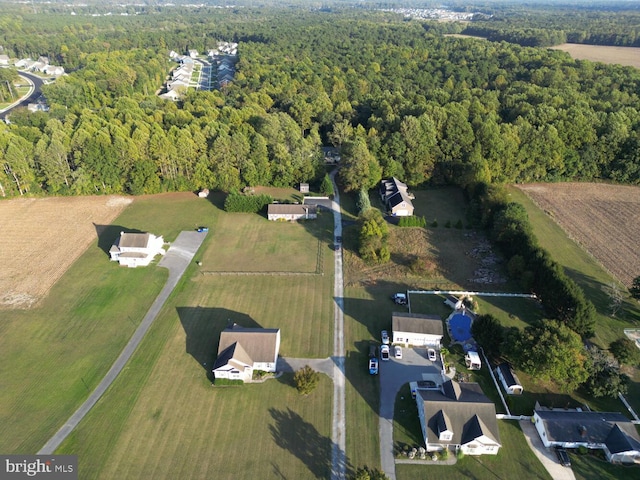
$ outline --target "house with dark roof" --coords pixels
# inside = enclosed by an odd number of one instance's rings
[[[156,255],[165,253],[163,248],[164,242],[162,236],[158,236],[148,233],[130,233],[122,232],[116,240],[109,251],[111,261],[118,261],[120,265],[134,268],[138,266],[148,266]]]
[[[280,344],[280,329],[244,328],[235,324],[222,331],[218,348],[218,355],[213,367],[212,372],[215,378],[238,380],[249,382],[253,376],[253,371],[257,370],[275,373]]]
[[[269,221],[292,221],[304,219],[317,219],[317,206],[310,204],[269,204],[267,208],[267,216]]]
[[[397,179],[398,178],[393,177],[390,179],[383,179],[380,184],[379,190],[382,201],[391,215],[396,216],[410,216],[414,214],[414,207],[411,200],[414,199],[414,195],[409,193],[407,185]]]
[[[407,348],[409,345],[421,347],[430,347],[439,348],[444,331],[442,319],[438,316],[409,313],[392,312],[392,343],[397,344],[404,344]]]
[[[446,380],[439,389],[429,388],[424,389],[418,388],[416,392],[416,400],[421,427],[426,449],[430,452],[452,449],[456,451],[460,450],[467,455],[497,454],[501,446],[494,403],[484,394],[479,384],[470,382],[464,383],[459,383],[452,380]]]
[[[509,395],[521,395],[524,389],[520,382],[515,373],[509,364],[505,363],[501,363],[496,367],[494,371],[496,375],[500,381],[505,391]]]
[[[640,438],[634,424],[626,417],[620,413],[557,409],[544,408],[537,404],[532,417],[543,444],[547,447],[557,446],[567,448],[575,448],[583,446],[590,449],[602,449],[608,461],[612,463],[640,463]]]

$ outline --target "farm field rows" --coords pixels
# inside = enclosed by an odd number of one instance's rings
[[[566,232],[570,236],[592,255],[610,272],[627,287],[631,286],[632,279],[640,273],[640,251],[637,246],[640,235],[640,187],[600,184],[557,183],[553,184],[530,184],[518,185],[539,207],[550,215]]]
[[[0,308],[28,308],[38,303],[55,283],[86,249],[91,243],[97,240],[102,226],[107,225],[131,202],[130,198],[115,196],[80,197],[23,198],[0,201],[0,223],[2,230],[0,241],[0,262],[3,266],[0,283]]]

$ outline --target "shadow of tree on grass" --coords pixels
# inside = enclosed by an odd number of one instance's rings
[[[314,425],[306,421],[297,413],[290,409],[282,410],[272,408],[268,411],[275,422],[269,426],[273,438],[278,446],[288,451],[302,461],[310,471],[314,478],[331,478],[332,464],[332,451],[333,445],[330,438],[322,435],[318,432]],[[346,465],[347,475],[351,470],[350,466]]]

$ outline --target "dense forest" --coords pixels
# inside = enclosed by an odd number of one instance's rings
[[[247,185],[288,185],[323,177],[319,145],[332,143],[343,151],[342,182],[348,191],[373,187],[382,176],[396,175],[411,185],[450,183],[465,186],[475,182],[507,182],[593,180],[640,183],[640,71],[633,68],[573,60],[566,53],[508,43],[449,37],[442,34],[461,27],[407,18],[393,13],[359,9],[151,8],[137,15],[93,17],[60,13],[34,14],[25,6],[18,12],[0,14],[0,43],[4,52],[16,58],[46,56],[70,73],[43,88],[50,112],[13,112],[8,125],[0,125],[0,196],[27,194],[150,193],[206,187],[232,191]],[[191,91],[177,104],[155,96],[175,63],[169,61],[168,52],[211,48],[219,40],[239,42],[237,70],[234,82],[218,92]]]

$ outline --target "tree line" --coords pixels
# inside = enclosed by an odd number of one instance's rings
[[[510,44],[445,37],[434,31],[430,22],[404,20],[393,14],[368,11],[202,10],[208,14],[179,9],[151,15],[118,18],[101,17],[94,22],[67,16],[48,15],[44,33],[32,37],[28,49],[31,55],[50,53],[59,30],[66,43],[59,53],[77,52],[60,60],[72,73],[43,89],[51,108],[48,113],[13,112],[10,125],[0,126],[0,184],[4,195],[38,194],[141,193],[209,188],[233,191],[247,185],[289,186],[301,181],[319,180],[322,174],[319,145],[332,144],[341,149],[343,161],[340,178],[347,191],[373,187],[382,177],[396,176],[412,186],[424,184],[458,184],[580,180],[604,180],[640,184],[640,73],[637,69],[573,60],[566,53]],[[214,37],[240,41],[236,80],[219,92],[190,91],[178,104],[154,96],[173,65],[167,59],[168,50],[215,45]],[[40,23],[0,15],[0,23],[18,27],[1,32],[3,42],[22,52],[22,43]]]

